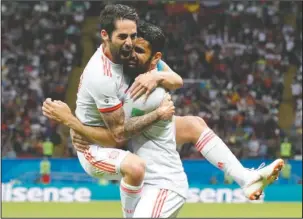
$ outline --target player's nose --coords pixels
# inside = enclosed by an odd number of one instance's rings
[[[128,50],[132,49],[133,42],[131,38],[129,37],[128,37],[125,42],[125,48]]]
[[[130,57],[130,59],[134,60],[136,56],[136,54],[134,50],[132,50]]]

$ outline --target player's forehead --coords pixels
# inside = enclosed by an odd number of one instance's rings
[[[138,37],[135,42],[135,47],[140,47],[140,48],[145,50],[146,51],[150,51],[151,49],[150,45],[151,46],[149,42],[143,38],[142,37]]]
[[[131,20],[125,19],[117,19],[115,23],[115,28],[114,32],[116,32],[116,34],[136,34],[137,32],[137,26],[136,22]]]

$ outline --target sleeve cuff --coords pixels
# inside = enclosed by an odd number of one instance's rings
[[[99,107],[99,112],[104,113],[111,112],[116,110],[120,108],[121,106],[122,108],[122,103],[121,101],[118,105],[108,108],[100,109]]]

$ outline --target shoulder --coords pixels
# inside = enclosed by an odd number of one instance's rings
[[[115,84],[115,80],[109,69],[111,67],[105,63],[101,58],[100,56],[96,56],[96,52],[90,60],[86,66],[83,72],[83,79],[85,79],[89,86],[95,86],[93,85],[99,86],[106,85],[110,85]]]
[[[164,97],[166,92],[164,88],[160,87],[157,87],[150,95],[146,101],[144,101],[144,97],[142,97],[137,100],[133,103],[134,105],[135,106],[140,109],[145,111],[146,112],[150,112],[154,110],[159,106],[162,101]]]

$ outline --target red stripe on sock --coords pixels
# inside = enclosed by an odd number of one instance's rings
[[[199,140],[196,144],[195,147],[198,149],[202,143],[203,143],[204,139],[208,138],[208,136],[209,136],[214,132],[210,131],[207,133],[201,138]]]
[[[212,135],[211,135],[201,143],[198,149],[201,153],[202,150],[206,145],[208,143],[216,136],[213,132]]]
[[[121,182],[120,187],[124,192],[131,194],[136,194],[141,192],[142,190],[142,186],[141,188],[137,190],[133,190],[129,189],[122,185],[122,184]]]

